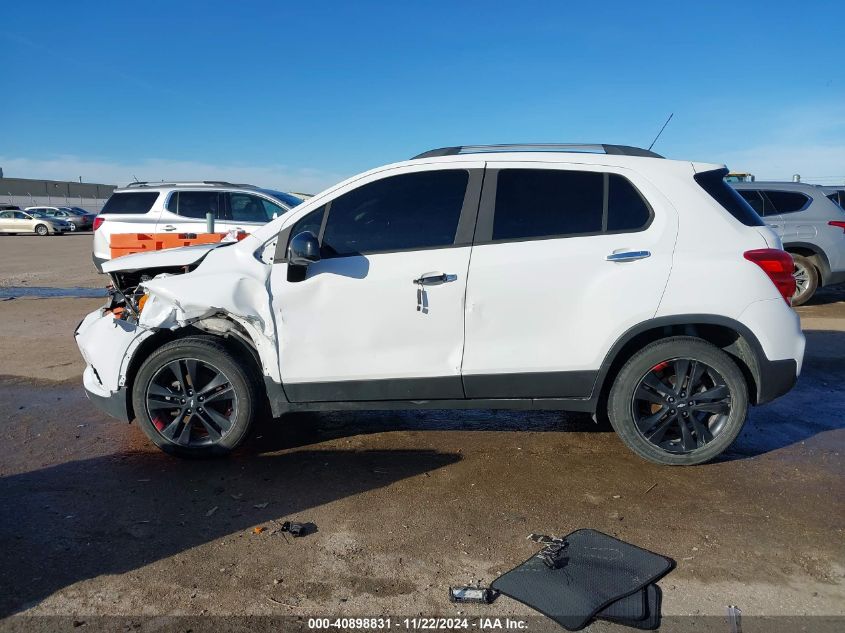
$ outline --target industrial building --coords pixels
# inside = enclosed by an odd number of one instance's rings
[[[78,181],[64,181],[5,177],[0,167],[0,202],[7,204],[14,204],[22,208],[41,205],[56,206],[77,206],[93,212],[98,212],[117,186],[97,183],[86,183]]]

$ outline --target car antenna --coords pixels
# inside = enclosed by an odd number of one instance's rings
[[[649,146],[647,150],[651,150],[670,121],[675,113],[670,113],[670,114],[666,121],[661,128],[657,135]]]
[[[133,182],[139,182],[136,175],[134,174],[132,174],[133,180]]]

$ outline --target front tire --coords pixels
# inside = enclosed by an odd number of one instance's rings
[[[792,306],[798,306],[803,305],[809,301],[814,295],[818,287],[819,279],[818,271],[811,261],[806,257],[792,253],[794,264],[793,276],[796,282],[796,290],[792,298]]]
[[[43,224],[38,224],[35,228],[35,233],[38,235],[42,237],[47,236],[49,232],[49,230],[47,226]]]
[[[612,426],[624,443],[638,455],[654,463],[666,465],[694,465],[709,461],[724,451],[738,436],[746,419],[748,407],[748,392],[744,376],[738,366],[724,351],[701,339],[690,337],[673,337],[654,342],[633,355],[622,368],[614,381],[608,400],[608,413]]]
[[[235,449],[247,437],[258,408],[256,382],[245,360],[237,356],[218,339],[209,336],[186,337],[166,344],[145,359],[139,370],[133,385],[133,408],[142,428],[151,441],[167,453],[183,457],[208,457],[225,455]]]

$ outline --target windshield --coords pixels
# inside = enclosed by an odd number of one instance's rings
[[[295,207],[304,201],[298,197],[288,193],[276,191],[275,190],[263,189],[262,192],[278,200],[290,209]]]

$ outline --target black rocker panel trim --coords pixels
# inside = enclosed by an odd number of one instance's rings
[[[463,386],[459,375],[442,377],[320,382],[308,383],[286,383],[284,387],[288,399],[293,403],[398,400],[459,399],[464,398]]]
[[[597,376],[598,371],[564,371],[562,372],[539,372],[508,374],[464,375],[463,381],[466,398],[589,398]]]
[[[504,399],[523,398],[535,399],[540,398],[589,398],[597,376],[597,371],[570,371],[566,372],[542,372],[484,375],[438,377],[304,383],[286,383],[284,389],[288,399],[292,403],[400,400]]]

